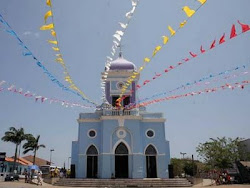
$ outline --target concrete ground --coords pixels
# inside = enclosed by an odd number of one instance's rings
[[[32,184],[25,183],[22,181],[19,182],[17,181],[13,182],[0,182],[0,188],[36,188],[40,187],[47,188],[74,188],[72,187],[67,187],[53,186],[45,183],[44,182],[42,186],[39,186]],[[195,186],[193,187],[200,187],[217,188],[250,188],[250,185],[225,185],[215,186],[211,186],[211,180],[205,180],[203,183]]]

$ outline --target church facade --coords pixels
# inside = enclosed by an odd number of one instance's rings
[[[94,113],[80,113],[78,121],[79,125],[78,132],[78,140],[72,142],[71,165],[75,172],[76,178],[137,178],[168,178],[168,166],[170,162],[170,154],[169,143],[165,137],[165,119],[162,113],[153,113],[147,112],[145,108],[135,108],[129,110],[125,108],[117,109],[115,103],[119,96],[121,88],[128,78],[136,69],[134,64],[124,59],[120,53],[118,58],[112,62],[110,68],[106,83],[106,102],[101,105]],[[137,77],[133,82],[124,95],[129,95],[122,102],[123,107],[136,102],[138,95],[135,89],[139,78],[139,73]],[[135,92],[131,93],[132,88]]]

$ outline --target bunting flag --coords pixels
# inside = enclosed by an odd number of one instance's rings
[[[49,30],[54,29],[54,24],[51,23],[51,24],[41,26],[40,29],[41,30]]]
[[[44,22],[46,23],[49,16],[50,18],[52,15],[52,11],[50,10],[48,11],[47,11],[44,17]]]
[[[242,29],[242,33],[246,32],[250,30],[250,25],[244,24],[242,24],[238,19],[238,23],[241,25]]]
[[[71,102],[54,98],[51,98],[36,94],[34,92],[26,91],[25,92],[23,88],[16,88],[15,85],[11,84],[8,84],[9,86],[6,85],[6,81],[1,81],[0,84],[0,91],[2,92],[6,91],[11,92],[17,94],[19,94],[27,98],[32,98],[36,101],[34,102],[39,102],[43,103],[46,101],[47,101],[51,104],[52,103],[61,103],[62,106],[67,107],[72,107],[89,108],[95,108],[95,106],[91,106],[85,105],[79,103]],[[4,86],[6,87],[3,87]]]
[[[225,42],[225,32],[222,37],[220,39],[219,44],[221,44]]]
[[[18,41],[18,43],[22,48],[24,52],[23,53],[22,52],[23,56],[30,56],[36,61],[36,65],[43,70],[44,74],[54,83],[58,86],[64,91],[70,92],[80,97],[81,97],[81,99],[89,103],[96,105],[95,103],[83,97],[82,94],[79,93],[79,91],[73,90],[65,86],[51,73],[49,71],[35,56],[30,50],[19,37],[16,33],[4,19],[2,15],[0,13],[0,21],[4,26],[6,29],[5,31],[12,36]]]
[[[111,48],[111,56],[107,56],[107,58],[105,66],[105,70],[104,75],[107,75],[104,77],[102,77],[101,82],[102,96],[102,100],[104,101],[106,100],[105,95],[106,91],[105,90],[106,78],[107,80],[108,73],[110,69],[111,62],[112,62],[115,55],[118,47],[122,48],[121,47],[122,37],[123,37],[128,26],[134,14],[139,2],[139,0],[131,0],[132,8],[130,11],[125,14],[126,19],[125,23],[119,22],[120,29],[116,30],[114,35],[113,36],[113,44]]]
[[[208,0],[197,0],[202,4],[203,4]]]
[[[233,23],[231,31],[230,38],[231,39],[237,36],[235,26]]]
[[[210,48],[211,49],[215,47],[216,40],[214,40],[211,45]]]
[[[188,87],[197,86],[201,86],[203,82],[205,86],[206,85],[213,83],[211,82],[217,82],[225,79],[236,78],[240,76],[243,76],[250,73],[247,71],[243,71],[239,73],[234,73],[232,72],[238,71],[242,69],[247,69],[245,68],[249,67],[250,63],[247,63],[249,64],[234,67],[234,68],[219,72],[220,73],[211,73],[206,76],[203,77],[194,81],[185,83],[174,89],[170,90],[155,94],[149,97],[147,97],[138,101],[137,103],[140,103],[148,100],[152,100],[153,98],[158,97],[165,95],[169,94],[167,93],[172,93],[182,89],[188,89]],[[211,80],[209,79],[214,79],[214,80],[209,82],[209,81],[206,80]],[[232,75],[226,76],[226,75],[230,74],[233,73]],[[216,77],[221,77],[223,78],[220,79],[219,79]],[[142,86],[138,85],[137,88],[141,87]],[[149,79],[148,82],[149,84]]]
[[[183,9],[184,12],[186,13],[187,17],[192,17],[193,15],[193,13],[194,15],[196,11],[191,9],[187,6],[184,6]],[[202,6],[204,4],[203,2]]]
[[[175,35],[176,32],[175,32],[171,26],[168,26],[169,32],[170,30],[170,34],[171,36]]]
[[[50,30],[51,34],[53,38],[52,40],[48,40],[48,44],[49,43],[53,45],[52,48],[54,51],[58,53],[58,54],[56,54],[57,58],[56,57],[55,62],[59,63],[63,68],[64,69],[63,74],[64,72],[64,81],[66,81],[69,85],[69,87],[82,95],[82,97],[94,103],[94,102],[89,99],[86,95],[86,94],[81,91],[76,85],[72,79],[69,73],[64,60],[61,52],[60,49],[54,26],[56,24],[52,23],[47,25],[45,25],[40,28],[40,30]],[[53,14],[52,5],[51,0],[47,0],[46,3],[49,6],[50,10],[45,13],[44,18],[45,24],[50,16],[52,18],[51,21],[53,22],[54,19]],[[60,57],[58,57],[58,55],[59,53]],[[121,34],[121,32],[118,33]],[[67,80],[66,78],[67,76]]]
[[[189,92],[185,94],[169,96],[169,97],[160,98],[152,100],[153,101],[143,102],[138,104],[134,104],[134,105],[129,107],[128,109],[138,108],[143,106],[147,106],[153,104],[165,101],[174,100],[172,99],[177,99],[185,97],[193,96],[203,94],[212,93],[223,90],[227,89],[231,89],[233,91],[236,89],[243,89],[250,84],[250,80],[244,80],[244,81],[232,83],[232,84],[227,83],[218,87],[211,88],[207,88],[203,90],[197,91]]]
[[[209,49],[205,50],[205,48],[204,50],[202,45],[200,48],[200,53],[198,54],[199,53],[190,52],[188,53],[192,56],[189,58],[185,58],[181,61],[180,61],[174,66],[172,65],[167,68],[166,68],[161,72],[161,76],[178,67],[181,65],[185,64],[185,63],[190,61],[191,59],[195,58],[200,55],[204,54],[204,53],[209,51],[210,50],[214,49],[216,44],[216,40],[214,40],[211,45]],[[219,44],[222,44],[226,42],[225,37],[226,39],[226,34],[224,33],[222,37],[220,39]],[[159,77],[153,77],[151,80],[147,79],[148,80],[147,84],[153,81],[154,80]],[[136,88],[140,89],[139,88],[141,89],[142,87],[140,86]],[[239,35],[244,33],[242,32],[243,33],[239,33]],[[146,84],[142,84],[143,86],[146,85]],[[142,83],[144,83],[143,80]],[[250,31],[249,29],[248,31]]]
[[[184,27],[184,26],[193,14],[197,12],[201,7],[202,6],[204,5],[206,1],[204,0],[202,0],[200,6],[195,10],[190,9],[188,6],[183,7],[183,9],[186,14],[188,18],[182,22],[180,24],[178,29],[176,30],[175,30],[170,26],[168,26],[168,30],[170,31],[170,37],[169,37],[165,35],[163,37],[163,45],[157,45],[153,51],[153,53],[151,57],[152,58],[148,57],[147,56],[147,60],[153,61],[152,60],[155,56],[162,48],[163,46],[167,44],[170,39],[171,38],[176,35],[176,34],[180,29]],[[133,72],[133,75],[128,78],[124,86],[121,90],[120,96],[118,100],[117,101],[119,102],[123,95],[126,91],[129,86],[130,86],[133,81],[134,80],[132,76],[139,74],[144,68],[149,61],[145,61],[146,57],[145,59],[144,57],[143,64],[139,69],[137,72]]]

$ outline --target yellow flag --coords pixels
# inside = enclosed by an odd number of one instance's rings
[[[153,52],[153,56],[155,56],[157,52],[161,50],[161,46],[157,46],[157,48],[156,46]],[[142,68],[143,69],[145,67],[140,67],[140,70]]]
[[[62,58],[58,58],[57,57],[56,62],[58,62],[62,63],[63,61],[63,59]]]
[[[46,13],[44,17],[45,24],[47,21],[48,17],[51,17],[52,15],[52,11],[50,10],[47,12]]]
[[[54,28],[54,24],[52,23],[50,24],[41,26],[40,29],[41,30],[46,30],[53,29]]]
[[[141,71],[145,68],[143,67],[141,67],[140,66],[139,71]]]
[[[56,32],[53,30],[51,30],[51,35],[55,37],[56,37]]]
[[[195,10],[190,9],[188,6],[185,6],[184,5],[183,10],[189,18],[190,17],[195,13]]]
[[[185,19],[184,21],[180,23],[180,28],[184,27],[184,25],[185,25],[187,21]]]
[[[144,57],[144,62],[148,62],[146,63],[150,62],[150,58],[146,57],[145,59]]]
[[[46,0],[46,4],[51,7],[51,1],[50,0]]]
[[[62,55],[60,54],[56,54],[57,57],[61,57],[62,59]]]
[[[53,50],[55,51],[59,51],[60,49],[56,47],[52,47]]]
[[[59,43],[57,41],[53,40],[48,40],[49,43],[57,45]]]
[[[168,28],[171,34],[171,36],[175,35],[176,31],[175,33],[175,29],[174,31],[171,26],[168,26]]]
[[[204,2],[205,4],[207,0],[198,0],[203,6]]]
[[[137,77],[133,75],[134,76],[131,76],[133,79]]]
[[[162,36],[163,38],[163,42],[164,46],[168,41],[170,39],[166,36]]]

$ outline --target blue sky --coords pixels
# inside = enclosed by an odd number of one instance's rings
[[[118,22],[125,22],[125,13],[131,9],[131,0],[79,0],[69,1],[63,0],[57,1],[53,1],[55,25],[62,53],[73,80],[92,100],[101,103],[100,74],[104,69],[106,56],[110,54],[112,42],[112,36],[119,27]],[[148,111],[156,112],[163,112],[166,119],[166,137],[170,141],[171,157],[180,157],[180,152],[186,152],[188,156],[196,155],[195,148],[198,144],[211,138],[224,136],[250,138],[249,104],[250,90],[247,86],[245,90],[225,91],[180,99],[156,104],[147,107]],[[24,127],[26,132],[41,136],[41,142],[48,147],[38,152],[38,156],[49,160],[49,150],[53,148],[53,161],[62,166],[67,161],[71,151],[71,141],[77,139],[77,119],[80,112],[88,112],[80,108],[66,108],[58,104],[38,103],[31,99],[8,92],[0,92],[0,138],[10,126]],[[189,56],[189,51],[198,52],[201,44],[207,49],[214,39],[219,39],[223,33],[229,34],[233,23],[236,24],[238,19],[244,23],[250,24],[249,0],[219,0],[209,0],[171,40],[157,55],[141,74],[141,80],[147,79],[160,72],[170,65],[174,65],[180,60]],[[143,58],[151,55],[154,47],[161,43],[161,36],[169,34],[168,25],[177,28],[186,17],[180,8],[187,5],[193,8],[198,7],[199,3],[193,0],[172,1],[168,0],[141,0],[126,32],[123,39],[123,53],[125,58],[133,62],[138,68],[142,63]],[[250,43],[249,32],[229,41],[222,45],[163,76],[139,91],[140,99],[163,91],[173,89],[188,82],[199,79],[212,73],[216,73],[249,63],[250,59]],[[63,82],[63,69],[54,62],[55,57],[50,45],[46,41],[51,38],[49,32],[38,30],[43,23],[43,17],[48,8],[44,1],[19,0],[1,0],[0,12],[20,37],[40,61]],[[24,89],[45,96],[77,102],[83,102],[77,96],[64,92],[49,80],[36,65],[32,58],[22,56],[22,50],[15,39],[4,31],[0,24],[0,79]],[[6,151],[9,156],[14,155],[14,145],[10,143],[4,143],[0,141],[0,151]],[[249,78],[248,73],[246,76],[231,80],[231,82]],[[201,90],[199,87],[193,87],[191,91]],[[236,28],[239,33],[241,29],[237,24]],[[214,83],[211,87],[219,85],[219,83]],[[184,94],[187,91],[179,91]]]

